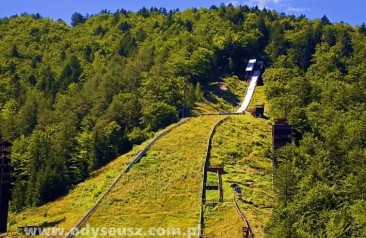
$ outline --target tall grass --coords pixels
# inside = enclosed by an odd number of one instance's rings
[[[217,206],[206,205],[205,210],[205,234],[214,237],[240,237],[243,224],[239,219],[232,202],[234,192],[231,185],[236,184],[240,186],[242,191],[242,200],[239,200],[239,204],[250,223],[255,236],[258,237],[264,237],[264,227],[270,216],[274,195],[272,190],[271,177],[272,172],[271,165],[271,126],[269,122],[262,119],[255,119],[248,115],[243,116],[233,116],[218,128],[213,138],[211,164],[216,165],[223,165],[226,173],[223,175],[224,203]]]
[[[205,157],[206,146],[207,140],[214,125],[222,117],[218,116],[207,116],[192,119],[187,123],[176,129],[164,137],[151,147],[146,156],[124,177],[118,182],[111,192],[100,205],[87,223],[94,227],[137,227],[147,229],[151,227],[177,227],[184,229],[198,226],[201,198],[200,196],[202,180],[202,176],[201,172]]]
[[[106,166],[95,172],[92,175],[88,180],[75,186],[67,195],[55,201],[40,207],[26,209],[22,212],[9,214],[9,230],[8,237],[19,236],[17,233],[17,227],[26,226],[46,226],[49,224],[57,224],[58,227],[62,227],[69,231],[95,203],[99,197],[110,185],[116,177],[136,156],[152,139],[151,139],[138,146],[136,146],[128,153],[119,157]],[[161,133],[161,131],[156,133],[157,134]]]

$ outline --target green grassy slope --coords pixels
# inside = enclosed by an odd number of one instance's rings
[[[127,176],[123,177],[109,195],[102,203],[87,223],[95,227],[139,227],[143,228],[158,227],[179,227],[183,229],[198,226],[201,197],[202,171],[208,139],[213,126],[223,117],[219,116],[207,116],[190,119],[192,120],[176,129],[156,143],[148,152],[141,162],[132,169]]]
[[[16,232],[18,226],[28,226],[30,225],[45,226],[50,223],[53,223],[68,230],[72,228],[81,218],[95,203],[103,192],[105,192],[108,187],[119,174],[152,139],[150,139],[142,144],[134,147],[132,151],[119,157],[108,165],[92,174],[91,178],[80,184],[70,191],[69,194],[55,201],[40,207],[27,209],[21,213],[15,214],[9,214],[9,236],[13,236]],[[156,133],[157,136],[161,131]]]
[[[224,198],[224,203],[218,206],[206,205],[205,210],[205,234],[212,237],[240,237],[241,231],[243,224],[239,219],[232,202],[234,194],[231,184],[238,184],[242,190],[243,200],[239,204],[250,223],[255,236],[258,237],[264,237],[264,227],[270,216],[274,195],[272,191],[271,176],[272,171],[271,166],[271,151],[270,147],[271,139],[271,126],[268,121],[261,119],[256,119],[248,115],[243,116],[233,116],[218,128],[213,138],[211,164],[214,165],[223,165],[226,173],[223,176]],[[211,195],[208,199],[213,199]]]

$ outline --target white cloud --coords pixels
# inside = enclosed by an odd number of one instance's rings
[[[244,3],[250,6],[257,6],[261,9],[266,8],[272,8],[276,6],[277,5],[281,4],[284,1],[282,0],[249,0]]]
[[[230,1],[224,4],[227,6],[230,4],[232,4],[234,6],[239,6],[240,4],[240,2],[238,1]]]
[[[292,7],[288,7],[286,11],[286,13],[300,13],[310,10],[309,8],[301,8],[297,7],[297,8]]]
[[[297,1],[291,0],[245,0],[244,4],[254,7],[254,6],[258,6],[259,10],[265,8],[275,10],[280,12],[284,12],[287,14],[300,14],[311,9],[307,8],[303,8],[294,6],[292,5]]]

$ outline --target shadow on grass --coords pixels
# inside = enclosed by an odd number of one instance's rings
[[[207,86],[205,93],[205,96],[208,101],[212,103],[216,103],[219,101],[214,97],[220,98],[227,102],[228,102],[234,106],[236,106],[239,104],[239,100],[236,95],[231,92],[228,90],[221,89],[219,85],[221,83],[217,82]]]

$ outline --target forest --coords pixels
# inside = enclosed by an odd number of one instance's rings
[[[252,57],[263,59],[267,67],[264,78],[270,118],[287,118],[295,131],[295,142],[278,151],[279,166],[275,171],[274,186],[278,199],[266,231],[268,237],[366,237],[366,83],[366,24],[354,27],[342,22],[333,24],[326,16],[311,21],[304,16],[290,16],[270,10],[222,4],[209,9],[167,10],[163,8],[143,8],[136,13],[122,9],[112,13],[105,10],[94,16],[73,14],[71,27],[61,20],[55,21],[37,14],[24,14],[0,19],[0,137],[13,143],[11,158],[15,169],[11,206],[12,211],[17,212],[27,207],[40,206],[65,194],[75,185],[86,179],[117,156],[147,139],[152,133],[178,120],[187,108],[191,108],[205,96],[205,89],[208,84],[228,75],[243,76],[246,62]]]

